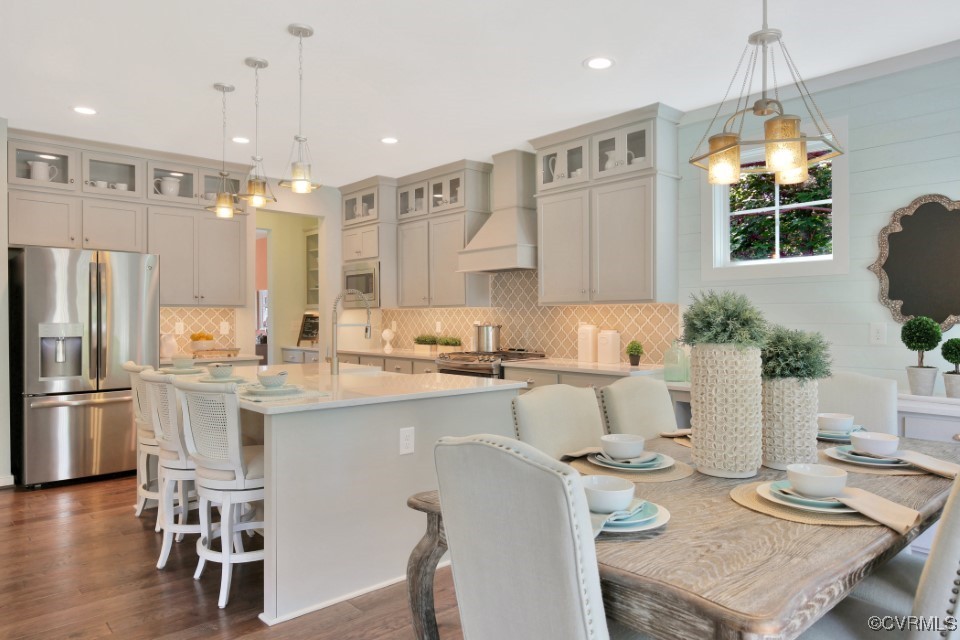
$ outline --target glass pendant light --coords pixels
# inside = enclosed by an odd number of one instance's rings
[[[249,57],[244,60],[246,65],[254,69],[255,77],[255,134],[254,138],[255,152],[252,157],[253,165],[245,180],[244,192],[239,194],[239,198],[245,200],[251,207],[260,208],[270,202],[276,202],[277,198],[273,194],[265,173],[262,163],[263,159],[259,154],[259,70],[268,67],[268,61],[261,58]]]
[[[298,134],[294,136],[294,143],[291,151],[288,177],[279,183],[281,187],[290,188],[293,192],[298,194],[309,193],[321,185],[313,182],[311,171],[311,158],[307,138],[302,134],[303,70],[303,38],[312,36],[314,32],[313,28],[307,25],[299,24],[291,24],[288,28],[289,33],[297,37],[299,41],[299,111]]]
[[[219,186],[214,205],[205,208],[206,210],[214,212],[218,218],[228,219],[233,218],[236,212],[234,204],[234,193],[230,192],[229,174],[226,170],[225,165],[226,131],[226,94],[235,90],[233,85],[221,83],[216,83],[213,88],[222,94],[222,162]]]
[[[740,155],[739,138],[737,134],[721,133],[710,136],[709,143],[710,152],[708,168],[708,180],[710,184],[733,184],[739,181],[740,173]]]
[[[776,172],[789,171],[798,167],[802,164],[806,164],[806,156],[801,157],[801,149],[804,143],[799,141],[800,133],[800,117],[793,115],[779,115],[764,121],[765,141],[765,160],[767,168],[771,171]]]

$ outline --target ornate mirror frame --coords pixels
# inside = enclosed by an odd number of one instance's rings
[[[919,208],[926,204],[935,203],[939,204],[949,211],[960,211],[960,201],[954,201],[945,196],[937,194],[929,194],[917,198],[908,205],[896,210],[891,217],[891,221],[879,232],[879,258],[867,268],[876,275],[880,282],[879,301],[890,310],[894,319],[901,324],[915,316],[902,314],[903,300],[889,298],[890,283],[889,276],[885,269],[885,265],[890,255],[890,234],[902,231],[901,220],[906,216],[910,216],[916,213]],[[939,324],[943,332],[960,323],[960,300],[958,300],[958,314],[951,314]],[[960,257],[960,247],[958,247],[958,257]]]

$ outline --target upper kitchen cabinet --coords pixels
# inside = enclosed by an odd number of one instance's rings
[[[428,182],[423,181],[412,184],[402,185],[398,188],[398,204],[397,208],[398,218],[401,220],[412,218],[428,213]]]
[[[84,199],[82,206],[82,248],[115,251],[142,252],[146,251],[147,222],[145,205],[114,200],[102,200]]]
[[[78,159],[79,151],[69,148],[12,139],[8,143],[8,181],[10,185],[31,186],[73,191],[77,189]]]
[[[429,209],[431,213],[437,213],[464,208],[464,186],[465,176],[463,171],[439,177],[429,182]]]
[[[461,160],[400,178],[398,182],[401,186],[398,202],[401,220],[425,214],[444,214],[462,211],[491,212],[490,189],[490,176],[493,165],[467,160]]]
[[[198,195],[200,204],[206,207],[214,204],[219,190],[221,177],[219,169],[199,169]],[[246,175],[242,175],[236,172],[228,172],[227,181],[227,187],[230,193],[239,194]],[[233,199],[235,207],[242,211],[246,211],[246,202],[235,195]]]
[[[148,178],[147,195],[150,199],[187,204],[197,204],[199,200],[199,170],[195,167],[149,161],[148,166]]]
[[[146,213],[143,205],[114,200],[87,199],[33,191],[9,190],[9,244],[83,249],[143,252],[146,246]]]
[[[547,196],[538,201],[538,269],[539,303],[546,304],[589,302],[589,194],[586,189],[571,192]]]
[[[589,141],[586,137],[578,140],[557,145],[538,151],[537,156],[538,168],[537,177],[538,190],[545,190],[568,186],[573,186],[586,182],[589,178]]]
[[[592,177],[599,178],[651,168],[652,164],[651,146],[653,121],[646,122],[625,127],[593,136],[592,143],[593,170]]]
[[[144,194],[144,162],[140,159],[126,156],[83,151],[81,155],[82,159],[82,191],[90,194],[142,198]]]
[[[397,188],[397,183],[394,179],[381,176],[376,176],[365,180],[340,187],[342,205],[342,219],[344,227],[359,224],[375,222],[396,222]]]

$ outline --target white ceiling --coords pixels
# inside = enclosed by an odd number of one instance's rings
[[[297,41],[285,31],[292,21],[312,25],[317,33],[305,42],[304,132],[310,139],[315,168],[324,184],[336,186],[376,174],[398,176],[462,158],[485,160],[494,152],[523,147],[529,138],[659,101],[685,111],[717,102],[724,93],[749,32],[759,28],[761,0],[594,0],[296,0],[167,0],[162,3],[125,0],[0,0],[0,113],[12,127],[213,158],[220,154],[220,97],[211,87],[218,80],[238,86],[228,99],[228,134],[253,136],[253,72],[242,63],[247,55],[268,58],[271,66],[261,74],[261,150],[268,173],[279,176],[287,161],[297,119],[296,77]],[[957,39],[960,8],[958,0],[771,0],[770,25],[781,29],[801,72],[807,79]],[[618,64],[604,73],[585,70],[580,62],[597,53],[612,56]],[[227,142],[228,161],[247,162],[253,146]],[[71,112],[75,104],[94,106],[100,114],[89,118]],[[389,134],[401,141],[390,147],[378,141]]]

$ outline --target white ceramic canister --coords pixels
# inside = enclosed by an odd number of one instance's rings
[[[618,331],[612,330],[600,330],[598,336],[597,361],[602,364],[620,364],[620,335]]]
[[[578,361],[588,363],[597,362],[598,328],[594,325],[580,323],[578,327]]]

